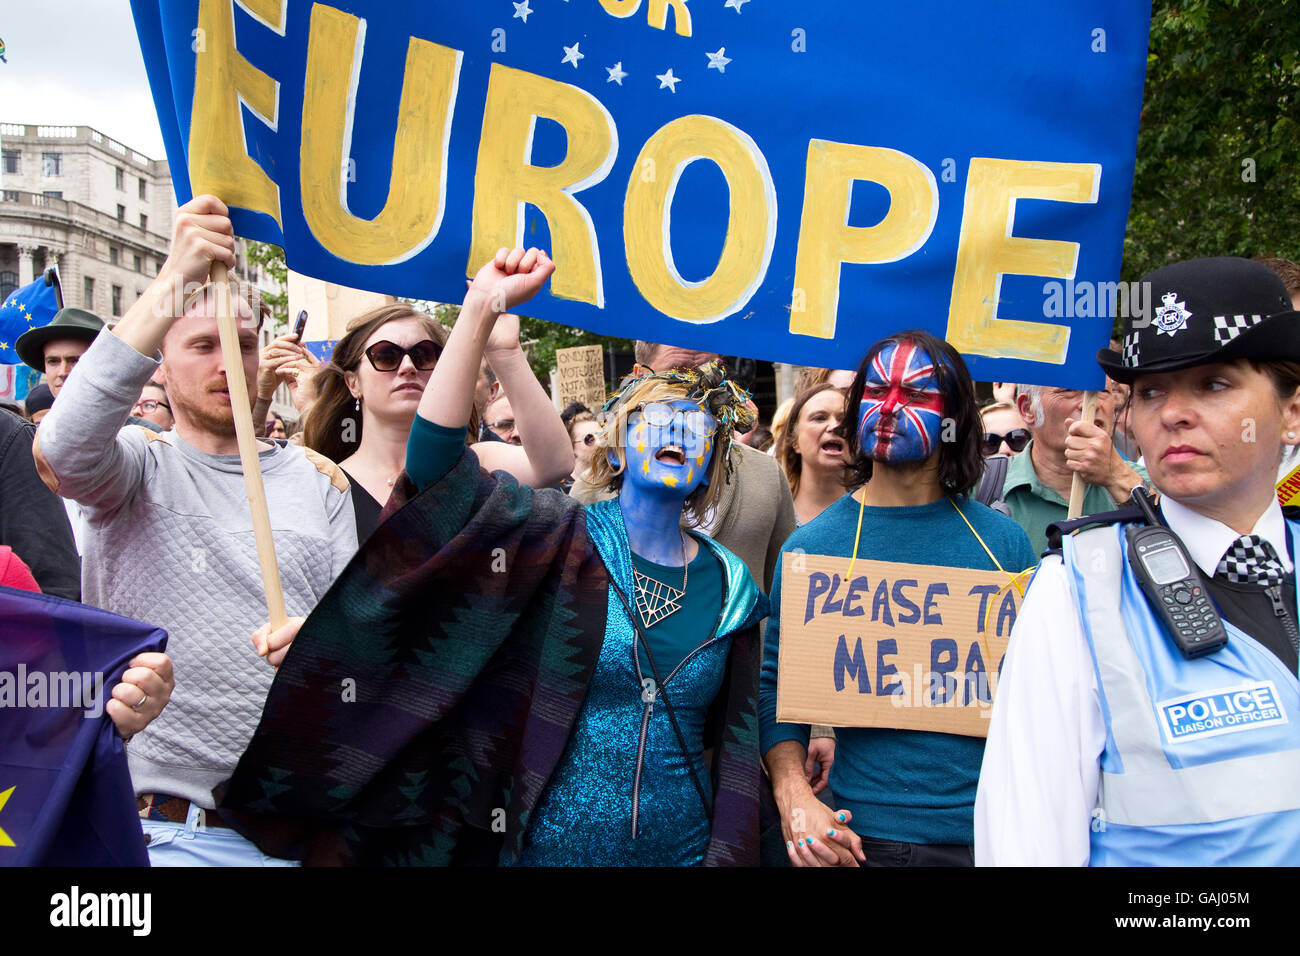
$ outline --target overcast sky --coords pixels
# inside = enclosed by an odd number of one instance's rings
[[[0,122],[90,126],[153,159],[165,159],[164,150],[128,0],[0,0],[0,40],[4,41],[6,63],[0,63]]]

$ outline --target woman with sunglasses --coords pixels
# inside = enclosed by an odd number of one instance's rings
[[[436,320],[399,303],[377,308],[355,319],[314,381],[319,394],[306,420],[304,445],[341,465],[351,484],[359,542],[364,542],[378,525],[381,513],[404,466],[407,441],[422,394],[447,340],[447,330]],[[473,444],[482,466],[490,471],[506,470],[521,482],[541,487],[558,483],[572,468],[568,439],[550,401],[530,369],[518,343],[518,319],[502,323],[485,354],[499,380],[517,402],[516,414],[531,439],[528,449],[495,442]]]
[[[597,422],[594,414],[584,408],[569,419],[568,426],[575,458],[573,471],[562,490],[567,492],[577,478],[587,471],[592,462],[600,426]]]
[[[994,402],[981,409],[981,417],[984,431],[981,450],[985,458],[1000,454],[1010,457],[1020,453],[1030,441],[1032,435],[1024,425],[1022,417],[1012,404],[1005,402]]]
[[[589,475],[618,496],[586,506],[552,489],[534,490],[481,470],[463,441],[482,352],[505,308],[534,296],[555,268],[543,252],[503,249],[475,277],[439,368],[431,376],[412,431],[406,472],[394,493],[407,502],[372,537],[306,622],[260,637],[279,654],[293,640],[267,704],[262,724],[231,783],[224,807],[264,846],[312,863],[489,863],[533,865],[757,865],[758,857],[757,695],[761,621],[768,605],[741,560],[694,530],[727,481],[732,432],[752,426],[746,399],[718,362],[640,375],[609,401]],[[359,690],[355,704],[319,690],[344,678]],[[268,773],[285,782],[268,801],[262,782]],[[280,819],[250,820],[249,809]]]

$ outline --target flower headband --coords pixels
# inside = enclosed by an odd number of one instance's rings
[[[607,416],[621,405],[632,390],[643,383],[652,380],[661,380],[685,386],[686,399],[696,402],[719,422],[719,445],[729,439],[733,431],[748,432],[755,423],[755,415],[747,406],[752,394],[727,377],[726,366],[716,359],[697,367],[679,367],[656,373],[648,373],[630,380],[616,393],[611,396],[602,408],[602,415]]]
[[[628,381],[620,391],[611,396],[601,410],[607,413],[620,404],[631,389],[649,380],[661,380],[685,385],[687,399],[696,402],[717,419],[720,425],[728,432],[733,430],[745,433],[754,426],[755,416],[747,406],[752,394],[727,377],[725,365],[719,360],[715,359],[697,367],[681,367],[655,373],[649,373]]]

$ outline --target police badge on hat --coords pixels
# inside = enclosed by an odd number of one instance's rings
[[[1193,314],[1185,308],[1185,302],[1177,301],[1177,294],[1173,292],[1166,292],[1162,297],[1163,305],[1156,308],[1153,323],[1157,328],[1157,334],[1167,334],[1172,336],[1177,332],[1187,328],[1187,320]]]
[[[1149,274],[1141,281],[1151,291],[1150,302],[1158,292],[1162,303],[1146,315],[1125,316],[1120,353],[1104,350],[1098,353],[1098,363],[1116,382],[1131,383],[1140,374],[1170,372],[1195,366],[1244,359],[1300,360],[1300,313],[1293,309],[1282,279],[1261,263],[1234,257],[1213,257],[1173,263]]]

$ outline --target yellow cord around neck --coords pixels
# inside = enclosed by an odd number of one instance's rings
[[[1032,575],[1035,568],[1031,567],[1014,574],[1005,570],[994,554],[971,524],[953,498],[947,497],[950,503],[994,564],[998,571],[1008,576],[1009,580],[1008,586],[1014,586],[1023,600],[1027,577]],[[858,499],[860,505],[853,549],[847,575],[849,581],[853,580],[853,569],[857,558],[865,506],[865,490]],[[991,600],[987,603],[983,625],[983,633],[988,634],[988,620],[995,602]],[[1005,585],[998,593],[1005,589]]]

